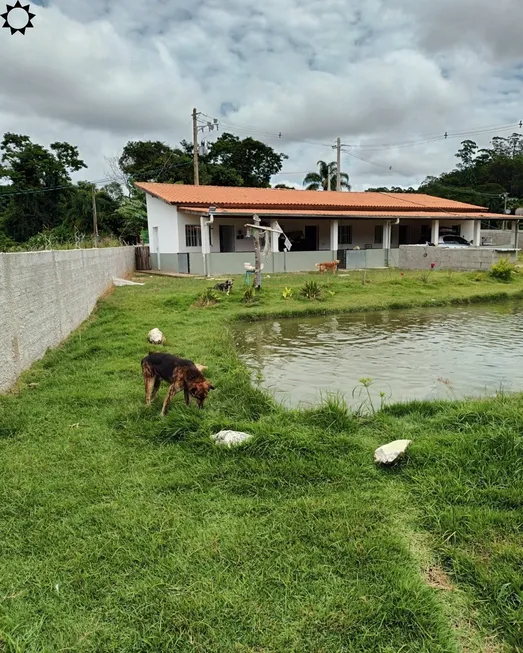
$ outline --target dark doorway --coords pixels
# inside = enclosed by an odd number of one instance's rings
[[[230,225],[219,225],[220,252],[235,252],[235,227]]]
[[[305,226],[305,248],[304,246],[305,251],[316,251],[318,248],[318,226]]]
[[[408,241],[408,226],[406,225],[399,225],[399,245],[404,245],[409,244]]]

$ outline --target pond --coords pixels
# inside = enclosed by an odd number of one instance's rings
[[[342,393],[351,406],[362,404],[360,379],[371,379],[370,392],[376,407],[381,403],[380,393],[385,393],[387,403],[403,401],[492,395],[499,391],[523,391],[523,303],[510,303],[353,314],[323,317],[301,317],[240,324],[235,327],[235,340],[238,352],[251,371],[254,382],[273,392],[277,399],[290,406],[319,403],[326,393]]]

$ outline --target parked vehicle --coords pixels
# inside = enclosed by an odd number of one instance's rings
[[[471,246],[472,242],[456,234],[449,234],[440,235],[438,243],[440,246],[453,247],[467,247]],[[417,244],[424,245],[434,245],[425,239],[421,239]]]

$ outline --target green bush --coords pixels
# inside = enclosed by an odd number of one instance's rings
[[[498,262],[492,265],[490,269],[490,275],[494,278],[500,281],[506,282],[510,282],[512,279],[512,275],[515,270],[515,266],[506,258],[501,258]]]
[[[322,298],[322,290],[318,283],[314,281],[307,281],[300,291],[300,294],[304,297],[310,300],[318,300]]]
[[[255,303],[257,299],[256,295],[256,291],[254,287],[250,286],[245,291],[242,298],[242,302],[246,304],[251,304]]]
[[[205,307],[217,304],[218,302],[218,297],[215,291],[211,288],[207,288],[198,298],[195,304],[200,307]]]

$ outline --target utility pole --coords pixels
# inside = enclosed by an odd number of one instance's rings
[[[192,113],[193,125],[193,153],[194,175],[194,185],[199,187],[199,173],[198,150],[198,127],[197,120],[198,114],[196,108],[194,108]]]
[[[93,187],[92,194],[93,221],[93,229],[94,247],[97,247],[98,241],[98,227],[97,216],[96,193],[96,187]]]
[[[336,189],[337,191],[341,191],[341,140],[338,136],[336,145],[337,153],[337,184]]]

